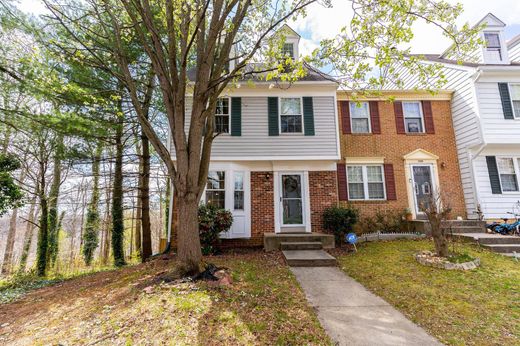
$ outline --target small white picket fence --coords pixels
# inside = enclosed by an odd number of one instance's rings
[[[358,238],[358,242],[364,242],[383,241],[387,240],[408,239],[421,239],[426,237],[426,235],[421,233],[413,232],[407,232],[383,233],[378,231],[378,232],[367,233],[359,236]]]

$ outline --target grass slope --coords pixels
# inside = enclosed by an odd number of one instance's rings
[[[457,244],[457,252],[464,252],[481,259],[482,267],[472,271],[449,271],[423,266],[416,262],[413,255],[420,250],[433,250],[432,241],[420,241],[401,241],[370,243],[359,245],[357,253],[344,255],[339,258],[340,265],[344,271],[397,308],[412,320],[423,327],[442,342],[451,345],[520,345],[520,262],[495,254],[472,245]]]
[[[327,345],[331,343],[306,300],[294,277],[283,263],[280,256],[267,254],[259,251],[239,254],[230,254],[206,259],[211,262],[232,270],[234,282],[232,286],[215,288],[203,282],[194,283],[158,284],[155,279],[157,275],[171,269],[175,260],[160,260],[111,272],[102,272],[31,292],[21,299],[9,304],[0,305],[0,320],[9,324],[0,329],[0,344],[40,344],[163,345],[277,345]]]

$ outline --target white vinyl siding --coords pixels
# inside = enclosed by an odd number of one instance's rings
[[[349,200],[385,200],[386,198],[385,184],[383,166],[381,165],[347,165],[347,176]]]
[[[370,111],[368,102],[350,102],[350,111],[351,125],[352,133],[371,133],[370,118]]]
[[[242,136],[219,136],[214,140],[212,148],[212,158],[224,159],[231,158],[249,159],[253,161],[258,158],[273,160],[282,157],[294,159],[304,159],[310,157],[316,158],[331,159],[339,156],[337,144],[338,140],[338,135],[336,127],[336,118],[335,100],[333,96],[323,96],[313,97],[315,136],[292,135],[268,136],[268,98],[263,96],[248,96],[242,98]],[[187,99],[186,108],[187,116],[185,128],[189,128],[189,117],[191,113],[191,100]],[[172,148],[172,155],[176,154]]]
[[[508,53],[509,57],[510,60],[516,62],[520,62],[520,42],[517,42],[517,43],[508,49]]]
[[[479,202],[485,219],[490,219],[511,218],[510,212],[512,212],[520,199],[520,191],[513,191],[509,192],[505,191],[501,194],[493,194],[489,177],[485,155],[493,155],[499,152],[504,152],[507,150],[500,150],[492,152],[484,152],[475,159],[474,163],[476,184],[479,192]],[[520,152],[518,152],[515,157],[517,165],[516,173],[517,175],[517,182],[520,182],[519,165]],[[500,156],[497,156],[497,166],[499,160]]]
[[[477,99],[480,112],[480,118],[483,130],[484,142],[498,144],[520,144],[520,121],[512,121],[504,118],[504,113],[497,80],[497,82],[480,82],[476,83]],[[516,98],[518,95],[512,95],[513,88],[511,88],[512,85],[519,85],[520,83],[510,83],[510,94],[511,99]]]

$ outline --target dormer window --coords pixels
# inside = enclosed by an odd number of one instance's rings
[[[502,61],[502,49],[501,44],[500,37],[499,33],[495,32],[485,32],[484,35],[485,45],[486,43],[485,51],[486,57],[491,61],[498,61],[498,62]]]
[[[291,59],[295,59],[294,52],[294,43],[284,43],[283,47],[282,48],[282,55],[285,57],[290,57]]]

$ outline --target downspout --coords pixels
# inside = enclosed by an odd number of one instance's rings
[[[482,70],[478,67],[476,71],[470,78],[473,79],[473,82],[476,111],[475,109],[478,119],[478,123],[477,123],[482,141],[482,142],[477,148],[476,152],[472,153],[469,149],[468,152],[470,169],[472,180],[473,190],[473,194],[475,201],[475,209],[476,211],[480,203],[478,185],[476,181],[476,177],[475,173],[474,164],[475,159],[480,155],[485,148],[487,144],[486,144],[484,135],[480,121],[480,115],[478,99],[475,88],[477,82],[480,78],[482,74]]]

